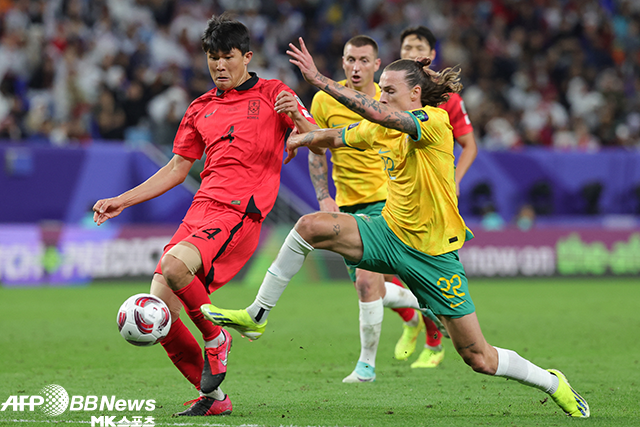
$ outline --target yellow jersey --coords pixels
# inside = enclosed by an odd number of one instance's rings
[[[344,147],[331,150],[333,167],[332,176],[336,189],[336,202],[338,206],[351,206],[359,204],[382,201],[387,198],[387,181],[383,163],[376,153],[368,150],[363,152]],[[319,91],[314,95],[310,111],[320,128],[341,128],[362,120],[363,118],[340,103],[323,91]],[[380,87],[375,83],[376,91],[375,99],[380,100]],[[346,79],[338,83],[346,87]]]
[[[350,147],[376,153],[383,159],[388,180],[388,198],[382,214],[390,228],[402,242],[415,249],[432,256],[439,255],[459,249],[463,245],[466,235],[466,226],[458,210],[454,175],[455,171],[453,150],[454,146],[452,131],[447,112],[441,109],[428,106],[408,112],[417,124],[417,134],[416,139],[409,135],[365,120],[357,124],[353,124],[344,131],[343,142]]]

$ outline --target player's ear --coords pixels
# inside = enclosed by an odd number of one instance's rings
[[[249,51],[245,53],[243,57],[243,63],[246,67],[248,65],[252,58],[253,54],[253,52],[251,51]]]
[[[420,85],[417,85],[413,87],[410,93],[410,98],[412,102],[418,99],[420,99],[421,95],[421,89],[422,89]]]
[[[378,58],[374,61],[375,67],[374,72],[379,70],[379,68],[381,64],[381,60],[382,59]]]
[[[432,48],[430,54],[428,55],[429,57],[434,63],[436,56],[437,53],[435,48]]]

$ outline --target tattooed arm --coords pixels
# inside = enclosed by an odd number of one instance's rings
[[[417,135],[416,123],[409,113],[401,111],[379,102],[367,95],[358,91],[343,86],[321,74],[317,69],[312,57],[307,49],[303,39],[299,37],[300,49],[290,43],[287,53],[291,58],[290,62],[298,66],[306,81],[322,90],[353,111],[370,121],[411,135]]]
[[[286,164],[296,156],[297,149],[304,146],[310,149],[323,148],[335,148],[344,147],[345,145],[342,140],[342,136],[344,132],[343,128],[337,129],[319,129],[307,133],[291,135],[287,141],[287,157],[284,162]]]
[[[327,159],[325,154],[320,155],[310,152],[308,158],[310,177],[315,190],[317,199],[319,203],[320,211],[329,212],[339,212],[339,208],[329,192],[328,185],[328,168]]]

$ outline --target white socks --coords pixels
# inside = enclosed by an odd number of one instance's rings
[[[537,366],[520,356],[515,351],[495,347],[498,353],[498,367],[495,376],[500,376],[517,380],[522,383],[539,389],[547,393],[552,394],[557,390],[559,383],[558,378],[547,371]]]
[[[419,309],[418,301],[414,294],[408,289],[401,287],[389,282],[385,282],[385,287],[386,293],[383,299],[383,306],[389,308],[406,308],[404,307]]]
[[[224,333],[220,332],[220,334],[215,338],[209,341],[205,341],[205,348],[214,348],[218,347],[224,343],[226,339]]]
[[[359,301],[360,315],[359,314],[360,326],[361,350],[359,361],[363,362],[375,368],[375,360],[380,336],[384,310],[382,299],[370,302],[365,302]]]
[[[201,390],[199,395],[209,397],[220,401],[224,400],[226,395],[220,388],[221,387],[218,387],[209,393],[203,393]]]
[[[254,302],[246,309],[253,320],[257,323],[264,323],[270,311],[275,305],[291,279],[301,268],[307,255],[315,248],[304,240],[294,228],[290,232],[280,250],[275,260],[268,270]]]

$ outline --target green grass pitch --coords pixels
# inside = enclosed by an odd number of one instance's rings
[[[154,412],[66,412],[54,418],[39,411],[14,412],[10,406],[0,413],[0,425],[16,426],[73,425],[90,425],[91,415],[117,415],[116,420],[131,415],[153,416],[157,425],[376,426],[567,426],[640,426],[640,313],[640,287],[637,279],[544,279],[471,280],[471,291],[485,336],[491,344],[514,350],[543,368],[560,368],[590,404],[592,417],[587,420],[569,420],[544,393],[508,380],[477,375],[464,365],[449,341],[445,341],[446,357],[438,369],[418,370],[409,368],[420,349],[406,363],[393,360],[393,349],[401,330],[401,319],[394,313],[386,309],[376,368],[377,381],[366,384],[342,384],[341,379],[352,371],[359,354],[358,307],[355,291],[349,283],[306,284],[294,280],[271,315],[265,336],[253,343],[232,332],[234,340],[229,359],[229,370],[222,387],[235,404],[232,416],[172,419],[170,414],[184,409],[182,403],[197,396],[192,388],[169,361],[160,345],[139,349],[126,343],[117,332],[116,313],[119,306],[131,294],[148,291],[148,283],[98,283],[87,287],[16,289],[0,288],[0,404],[13,395],[37,395],[44,385],[59,384],[71,395],[115,396],[119,399],[155,399],[157,407]],[[214,294],[211,301],[223,307],[241,308],[253,301],[256,289],[231,283]]]

